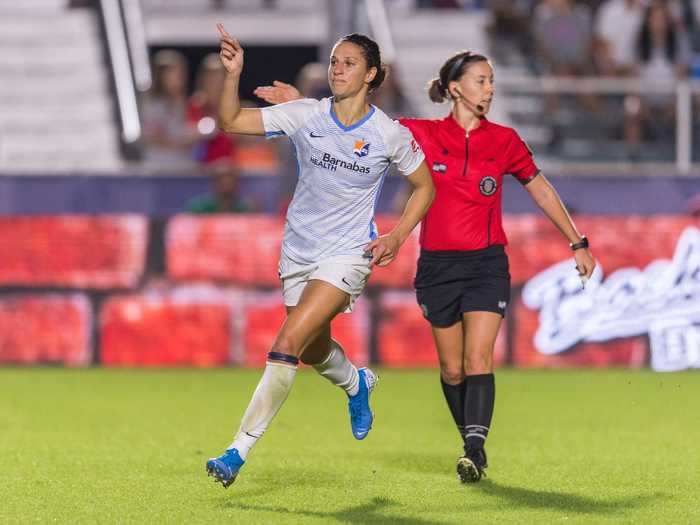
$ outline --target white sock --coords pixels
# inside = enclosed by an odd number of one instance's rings
[[[357,394],[359,390],[359,377],[357,368],[348,360],[341,346],[335,340],[331,339],[331,349],[327,358],[322,362],[313,366],[322,376],[326,378],[333,384],[342,388],[348,395],[353,396]]]
[[[241,458],[245,460],[250,450],[262,436],[286,399],[292,387],[297,369],[296,364],[274,360],[268,356],[266,367],[243,417],[239,430],[229,448],[236,448]]]

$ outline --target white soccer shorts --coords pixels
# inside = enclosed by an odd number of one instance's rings
[[[327,282],[350,295],[350,301],[344,313],[352,312],[355,302],[362,292],[371,273],[371,269],[368,265],[371,259],[362,256],[346,255],[328,258],[313,264],[305,265],[298,264],[283,256],[279,264],[279,272],[282,283],[284,302],[285,306],[293,306],[297,305],[304,289],[310,280],[321,280]]]

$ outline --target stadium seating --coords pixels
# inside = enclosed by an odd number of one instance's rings
[[[3,65],[0,75],[0,112],[3,116],[0,122],[0,171],[10,171],[14,173],[82,171],[102,172],[122,167],[109,84],[108,70],[104,64],[102,43],[99,34],[97,16],[93,9],[67,9],[65,0],[30,0],[21,2],[3,2],[0,6],[0,61]]]

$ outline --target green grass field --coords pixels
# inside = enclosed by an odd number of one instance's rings
[[[486,480],[476,485],[461,485],[454,475],[454,463],[461,449],[440,390],[436,371],[383,371],[373,402],[377,417],[368,439],[357,443],[350,434],[344,395],[310,370],[298,374],[294,390],[269,431],[254,450],[236,483],[226,491],[206,477],[204,466],[207,456],[216,455],[228,444],[260,374],[257,370],[176,371],[0,369],[0,523],[218,523],[401,524],[405,525],[467,523],[700,523],[700,374],[660,375],[645,371],[500,371],[497,376],[497,405],[488,446],[490,469]]]

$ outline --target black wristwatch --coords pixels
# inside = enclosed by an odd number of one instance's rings
[[[573,252],[579,249],[586,248],[586,250],[589,246],[589,243],[587,237],[583,234],[580,241],[576,243],[570,243],[570,246]]]

